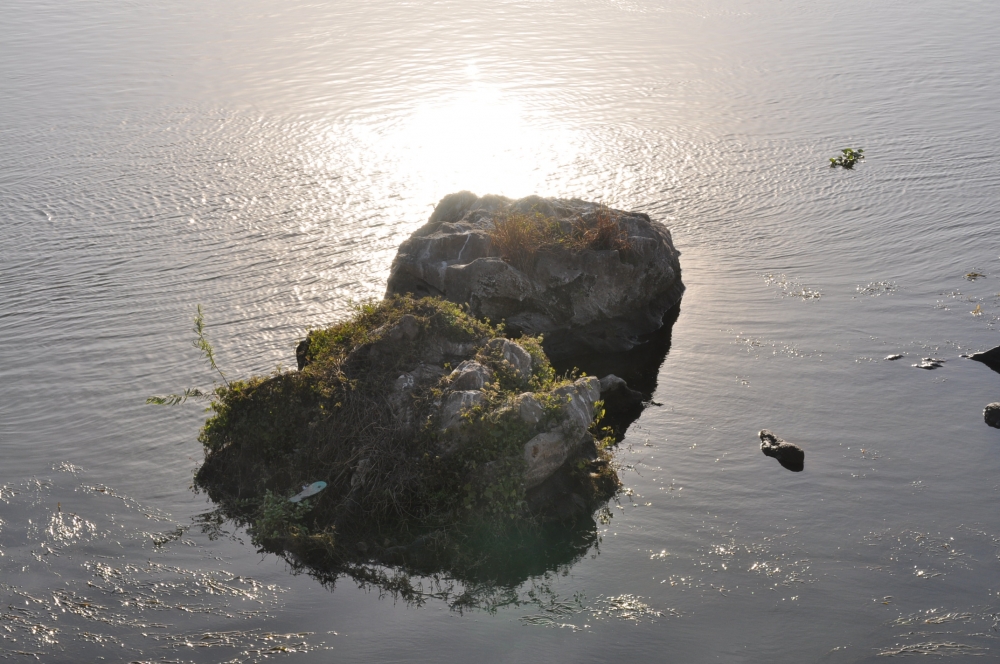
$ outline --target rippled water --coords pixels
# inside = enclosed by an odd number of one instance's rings
[[[294,3],[8,2],[0,10],[0,604],[0,656],[47,661],[328,661],[557,660],[857,662],[910,654],[1000,657],[1000,433],[983,425],[982,407],[1000,398],[1000,376],[958,355],[1000,344],[1000,142],[995,127],[1000,94],[1000,16],[988,2],[901,1],[820,3],[734,0]],[[191,343],[190,320],[201,302],[224,371],[239,376],[294,364],[294,345],[307,329],[345,316],[352,301],[381,296],[395,247],[424,221],[439,197],[462,188],[484,193],[578,196],[650,213],[673,229],[688,287],[651,408],[633,425],[618,452],[626,488],[588,556],[519,587],[494,613],[450,611],[432,579],[423,606],[408,606],[345,581],[330,589],[255,551],[243,535],[204,516],[212,508],[189,488],[202,453],[195,437],[204,415],[196,406],[167,409],[142,405],[145,396],[213,381]],[[806,471],[792,475],[759,452],[756,432],[763,427],[806,448]],[[868,160],[853,171],[831,170],[825,162],[843,147],[864,147]],[[947,360],[938,370],[913,368],[924,356]]]

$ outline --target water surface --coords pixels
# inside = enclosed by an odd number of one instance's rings
[[[502,661],[555,660],[859,662],[912,653],[997,658],[1000,603],[1000,434],[982,422],[982,406],[1000,399],[1000,375],[958,356],[1000,344],[1000,142],[994,124],[1000,100],[1000,17],[987,2],[602,1],[287,3],[10,2],[0,10],[0,600],[0,652],[9,659],[139,661]],[[254,550],[241,531],[205,521],[211,505],[190,490],[203,414],[197,405],[167,409],[143,405],[146,395],[211,384],[214,378],[190,343],[194,306],[203,304],[221,365],[233,377],[294,365],[294,344],[309,329],[347,316],[352,302],[381,296],[394,252],[444,195],[462,188],[482,194],[575,196],[647,212],[672,228],[688,286],[651,406],[631,428],[618,451],[625,488],[589,555],[517,587],[497,611],[454,611],[433,579],[423,606],[410,606],[343,580],[331,589]],[[760,453],[755,433],[763,427],[806,448],[806,472],[791,474]],[[843,147],[864,147],[869,160],[853,171],[831,170],[825,162]],[[911,367],[924,356],[947,360],[933,372]]]

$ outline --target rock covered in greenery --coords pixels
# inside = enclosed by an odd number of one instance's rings
[[[334,565],[386,562],[419,568],[473,569],[504,549],[489,543],[537,528],[549,518],[587,514],[617,489],[618,481],[606,450],[591,432],[599,415],[600,383],[594,378],[557,377],[537,338],[525,336],[513,342],[454,303],[435,298],[390,297],[382,302],[361,306],[352,320],[311,332],[297,350],[300,370],[233,382],[219,389],[201,436],[207,454],[195,482],[233,517],[245,523],[259,546]],[[328,488],[296,505],[287,499],[303,487],[321,480]],[[578,510],[533,498],[568,494]],[[569,489],[558,494],[542,490],[551,481]]]
[[[638,344],[638,338],[661,328],[665,313],[680,301],[683,290],[679,260],[668,229],[645,214],[615,210],[582,200],[529,197],[518,200],[460,192],[442,198],[427,223],[401,245],[391,269],[387,293],[439,296],[457,303],[467,303],[472,313],[496,322],[505,321],[510,332],[545,336],[547,352],[558,357],[588,351],[611,352],[625,351]]]

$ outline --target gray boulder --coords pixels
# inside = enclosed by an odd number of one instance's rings
[[[485,398],[480,390],[463,390],[448,393],[441,404],[441,431],[446,432],[454,430],[460,427],[466,412],[483,403]]]
[[[996,428],[1000,428],[1000,402],[996,402],[987,405],[984,410],[984,421],[990,426]]]
[[[668,229],[644,213],[613,211],[629,249],[572,249],[556,244],[537,252],[531,263],[518,268],[501,258],[489,239],[495,213],[504,209],[545,216],[567,233],[584,225],[596,226],[599,206],[582,200],[529,197],[517,201],[498,196],[479,197],[467,191],[442,198],[428,222],[401,245],[391,269],[386,295],[411,293],[417,296],[436,295],[457,303],[468,303],[472,314],[496,321],[505,320],[509,333],[545,334],[548,355],[564,356],[587,351],[614,352],[628,350],[638,344],[638,338],[660,328],[665,313],[679,301],[683,292],[679,260]]]
[[[599,381],[594,377],[579,378],[572,384],[558,388],[552,392],[565,403],[560,409],[559,418],[548,430],[538,434],[528,441],[524,446],[525,474],[525,488],[530,489],[542,483],[552,475],[574,454],[584,447],[591,439],[588,429],[593,420],[595,402],[600,399]],[[527,401],[522,396],[521,406]]]
[[[767,456],[774,458],[785,468],[794,472],[801,472],[804,468],[804,452],[800,447],[779,438],[767,430],[761,430],[759,434],[762,452]]]
[[[505,339],[496,338],[491,340],[487,343],[487,347],[491,349],[499,349],[503,357],[504,361],[511,365],[520,378],[527,378],[531,375],[532,367],[532,360],[530,354],[520,345]]]
[[[480,390],[492,380],[492,371],[475,360],[465,360],[451,373],[449,385],[452,390],[460,391],[471,390]]]

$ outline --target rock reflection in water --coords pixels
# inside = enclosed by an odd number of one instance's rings
[[[639,418],[646,404],[650,404],[656,388],[660,369],[670,350],[673,327],[679,316],[681,304],[677,304],[664,315],[662,328],[640,339],[641,343],[629,351],[618,353],[597,353],[554,359],[553,364],[557,371],[566,372],[576,368],[590,375],[601,377],[613,374],[623,379],[631,390],[638,391],[642,397],[642,406],[626,400],[619,404],[605,399],[606,412],[603,425],[611,427],[617,442],[622,440],[629,426]]]

